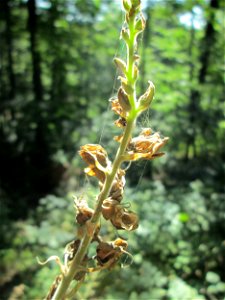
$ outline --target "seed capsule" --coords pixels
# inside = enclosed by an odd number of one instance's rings
[[[149,86],[146,92],[140,97],[138,101],[139,105],[139,110],[142,111],[148,109],[152,101],[154,96],[155,90],[154,84],[150,81],[149,82],[148,81],[149,85]]]
[[[120,87],[118,91],[118,99],[119,103],[125,112],[128,112],[131,108],[131,107],[128,96],[122,87]]]
[[[114,58],[114,62],[119,70],[121,71],[122,75],[125,75],[126,73],[126,63],[122,60],[116,57]]]

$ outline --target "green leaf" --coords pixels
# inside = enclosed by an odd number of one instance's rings
[[[178,216],[179,220],[184,223],[188,222],[190,218],[188,214],[186,213],[180,213]]]
[[[217,283],[220,281],[220,278],[218,274],[214,272],[207,272],[206,276],[206,280],[207,282],[216,284]]]

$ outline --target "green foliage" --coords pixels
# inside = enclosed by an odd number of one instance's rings
[[[162,299],[167,296],[170,299],[184,299],[182,295],[186,295],[191,299],[205,299],[209,293],[217,297],[224,295],[224,282],[218,274],[222,271],[219,258],[224,257],[223,251],[224,251],[223,239],[212,235],[215,220],[213,211],[206,210],[204,195],[200,192],[202,186],[201,182],[194,182],[187,188],[179,188],[168,191],[160,182],[156,182],[143,192],[143,187],[150,183],[142,181],[142,186],[138,186],[138,191],[133,189],[129,189],[126,196],[128,201],[138,209],[141,221],[135,237],[131,242],[131,251],[133,254],[133,264],[127,269],[115,273],[114,278],[111,274],[105,274],[99,279],[98,298],[105,297],[105,294],[101,294],[102,288],[104,293],[111,295],[112,298],[120,298],[123,293],[132,299],[140,298],[143,299]],[[115,280],[113,286],[107,284],[113,277]],[[180,217],[181,214],[185,215],[185,222]],[[121,282],[130,283],[121,285]],[[209,242],[208,238],[209,234],[211,238]],[[103,289],[103,286],[107,286],[107,288]]]
[[[207,292],[217,297],[224,295],[225,283],[220,276],[222,270],[220,261],[224,256],[224,241],[213,233],[216,220],[214,216],[214,211],[206,209],[204,196],[201,190],[203,186],[201,182],[194,182],[187,188],[180,188],[168,190],[158,181],[151,185],[143,179],[138,189],[130,188],[126,191],[125,200],[138,210],[140,217],[140,225],[137,231],[130,240],[130,250],[133,255],[133,262],[129,267],[121,270],[118,268],[112,272],[103,271],[97,276],[89,275],[81,293],[87,299],[93,295],[98,298],[111,299],[125,297],[129,299],[162,299],[166,297],[170,299],[183,299],[179,296],[186,293],[190,298],[205,299]],[[42,261],[52,254],[59,255],[61,251],[60,247],[73,239],[74,225],[71,195],[64,199],[50,195],[41,200],[40,205],[27,223],[16,222],[14,238],[10,236],[11,242],[11,247],[2,251],[2,266],[8,266],[4,273],[9,274],[12,264],[17,273],[32,272],[34,276],[28,278],[24,277],[25,294],[28,299],[40,296],[40,288],[43,281],[46,288],[50,285],[56,273],[57,269],[52,263],[46,267],[38,266],[34,256],[38,256]],[[97,191],[89,187],[86,191],[88,198],[92,199]],[[126,237],[126,233],[122,233],[122,237]],[[211,240],[207,239],[210,234]],[[111,232],[112,236],[116,232]],[[79,193],[83,194],[82,189]]]
[[[87,196],[93,206],[96,192],[80,174],[83,166],[76,154],[79,146],[91,141],[98,143],[100,138],[103,146],[110,148],[110,156],[116,151],[116,142],[111,140],[111,136],[118,134],[112,124],[113,115],[109,112],[104,112],[108,98],[114,95],[117,84],[112,58],[115,54],[123,57],[125,50],[117,39],[120,29],[121,17],[117,1],[53,1],[36,1],[37,6],[36,51],[39,55],[42,97],[37,99],[33,81],[34,69],[30,37],[31,29],[26,26],[28,18],[27,1],[11,1],[1,0],[0,4],[1,62],[0,83],[1,87],[0,102],[0,187],[1,273],[0,285],[2,298],[27,299],[37,299],[43,296],[51,284],[58,270],[53,263],[43,267],[37,264],[36,256],[43,260],[53,254],[60,255],[62,247],[75,236],[72,194]],[[223,299],[225,295],[224,258],[225,242],[224,162],[223,69],[222,64],[224,43],[223,30],[223,2],[215,0],[219,7],[209,8],[211,1],[145,1],[145,13],[148,18],[147,26],[144,36],[140,38],[142,46],[141,78],[138,82],[141,91],[146,89],[148,80],[154,81],[156,92],[152,105],[154,112],[146,113],[137,124],[138,130],[150,126],[171,137],[166,150],[166,157],[150,164],[138,163],[131,166],[128,172],[129,187],[124,198],[140,215],[140,225],[137,232],[130,239],[130,251],[133,255],[133,262],[129,268],[117,269],[112,272],[103,271],[100,275],[91,274],[81,292],[79,299],[192,299]],[[109,236],[118,236],[117,232],[109,230]],[[207,27],[214,29],[207,33]],[[126,233],[120,233],[125,239]]]

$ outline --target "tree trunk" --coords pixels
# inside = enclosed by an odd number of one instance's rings
[[[196,138],[196,113],[198,109],[198,95],[195,93],[197,92],[195,89],[191,88],[189,95],[188,114],[191,131],[187,132],[187,141],[186,146],[185,161],[188,161],[190,158],[190,150],[192,147],[193,151],[193,155],[195,158],[196,154],[195,140]],[[190,41],[188,50],[189,62],[189,81],[193,83],[194,77],[194,69],[195,63],[194,65],[193,51],[195,36],[194,20],[195,16],[192,10],[192,23],[190,35]]]
[[[13,99],[15,95],[15,77],[13,67],[13,58],[12,51],[13,53],[12,37],[12,33],[11,26],[12,28],[11,19],[11,13],[10,9],[9,0],[2,0],[2,6],[4,14],[5,22],[5,26],[6,30],[5,31],[7,58],[8,61],[7,68],[9,86],[8,97],[9,99]]]
[[[214,27],[215,13],[215,9],[219,9],[219,0],[211,0],[209,6],[209,17],[206,24],[204,37],[200,43],[199,48],[201,49],[200,58],[199,56],[200,68],[197,77],[198,85],[200,86],[206,84],[206,78],[210,61],[210,57],[212,53],[213,47],[215,40],[215,31]],[[193,129],[193,132],[189,135],[186,148],[186,152],[185,159],[187,160],[189,157],[190,147],[193,147],[193,156],[196,157],[197,155],[197,150],[195,145],[196,135],[196,128],[198,124],[196,124],[197,120],[198,120],[201,113],[201,109],[200,105],[201,99],[201,94],[198,88],[192,88],[190,91],[190,98],[188,110],[189,112],[189,119],[190,125]],[[192,21],[191,38],[188,52],[190,59],[190,82],[192,82],[194,74],[194,65],[192,55],[192,50],[194,38],[194,32],[193,19]],[[205,134],[205,129],[206,131],[205,125],[200,123],[200,127],[203,137]],[[207,142],[204,148],[207,153]]]
[[[33,90],[35,98],[38,104],[42,101],[43,97],[43,88],[41,78],[41,77],[40,54],[37,48],[37,24],[36,5],[36,1],[34,0],[28,0],[27,4],[28,10],[28,30],[30,34],[30,44],[32,60],[33,72],[32,76],[33,82]]]
[[[215,40],[215,31],[214,26],[215,14],[215,10],[219,8],[219,0],[212,0],[210,1],[209,12],[209,16],[205,29],[205,33],[203,38],[201,47],[202,51],[201,55],[200,56],[200,61],[201,65],[199,73],[198,78],[200,84],[204,84],[206,80],[206,77],[209,64],[209,59],[211,55],[212,49],[212,45],[214,44]]]
[[[43,87],[41,77],[41,59],[40,54],[38,48],[38,41],[37,37],[38,29],[38,18],[36,12],[36,0],[28,0],[27,4],[28,12],[28,30],[30,34],[30,46],[33,70],[32,71],[32,77],[34,98],[34,102],[35,111],[33,115],[34,122],[37,122],[37,127],[34,136],[33,144],[29,155],[30,157],[30,167],[33,168],[33,172],[34,176],[33,180],[35,193],[39,196],[43,196],[51,190],[50,184],[52,173],[51,169],[52,165],[50,158],[50,145],[51,141],[48,140],[47,131],[47,121],[45,116],[43,116],[42,111],[41,103],[43,102]]]

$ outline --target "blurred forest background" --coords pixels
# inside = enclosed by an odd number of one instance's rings
[[[83,164],[77,153],[80,146],[86,143],[101,143],[109,152],[112,159],[117,145],[111,138],[117,131],[113,124],[114,117],[109,108],[108,99],[114,95],[118,86],[116,70],[112,61],[114,56],[125,57],[125,48],[119,37],[123,19],[120,1],[102,0],[0,0],[0,34],[1,38],[0,69],[0,176],[1,222],[0,277],[1,299],[43,299],[59,269],[53,264],[38,266],[36,256],[43,260],[52,255],[62,255],[64,246],[74,238],[75,231],[73,195],[87,197],[91,206],[98,190],[97,183],[83,176]],[[151,108],[138,122],[138,128],[149,127],[171,138],[165,149],[168,154],[157,161],[134,163],[129,170],[125,199],[140,215],[140,227],[133,233],[116,232],[109,226],[105,234],[111,239],[120,236],[129,239],[129,250],[133,255],[133,263],[129,268],[106,271],[88,276],[78,299],[126,299],[133,300],[178,299],[200,299],[219,300],[225,298],[225,205],[224,190],[225,150],[224,135],[225,129],[223,93],[224,87],[224,2],[220,0],[144,0],[143,7],[148,26],[140,39],[141,73],[137,88],[141,94],[146,90],[148,80],[152,80],[156,87],[156,95]]]

